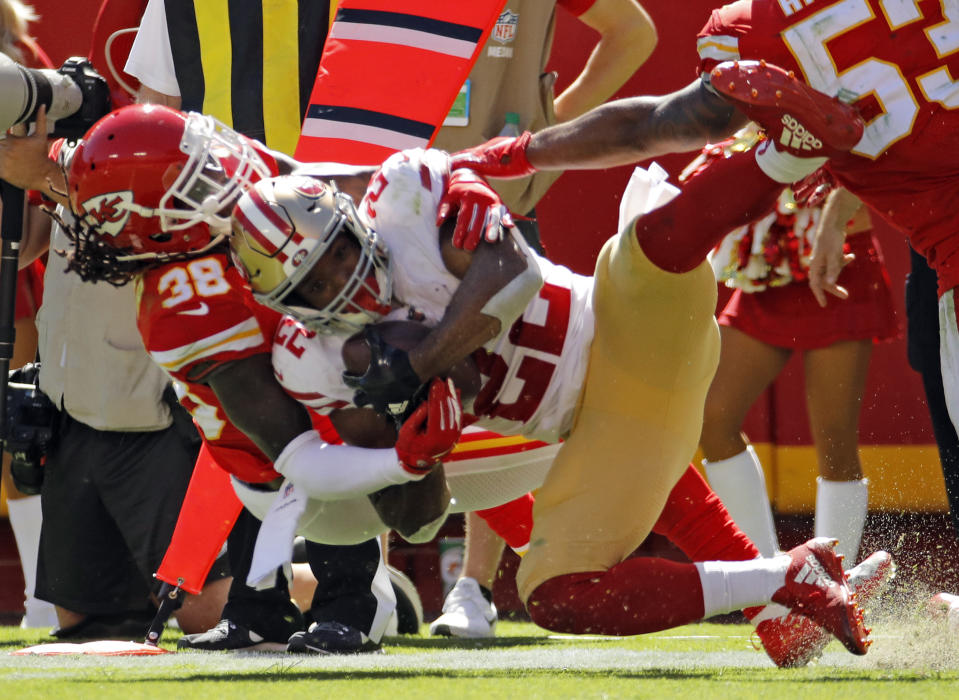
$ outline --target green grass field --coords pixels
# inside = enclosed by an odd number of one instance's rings
[[[624,639],[554,636],[528,623],[500,623],[497,639],[479,642],[439,640],[421,636],[389,638],[382,654],[346,657],[182,652],[144,657],[59,656],[12,656],[12,650],[50,640],[43,632],[0,626],[0,700],[35,698],[167,698],[177,700],[212,697],[235,698],[382,698],[386,699],[551,698],[681,697],[700,698],[959,698],[959,635],[917,614],[908,619],[874,624],[874,645],[866,657],[853,657],[834,642],[818,662],[803,669],[779,670],[751,646],[749,625],[700,623],[660,633]],[[177,633],[167,631],[162,646],[174,650]]]

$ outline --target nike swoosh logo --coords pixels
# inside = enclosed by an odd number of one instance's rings
[[[195,315],[200,316],[205,315],[209,313],[209,307],[204,301],[198,307],[191,309],[183,310],[176,313],[179,315]]]

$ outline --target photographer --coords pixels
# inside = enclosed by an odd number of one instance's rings
[[[34,595],[36,568],[42,515],[39,494],[27,488],[26,492],[20,490],[11,475],[9,454],[3,453],[2,475],[9,519],[16,541],[25,583],[24,616],[21,621],[21,627],[53,627],[56,623],[55,611],[50,603],[36,599]],[[34,318],[42,298],[43,261],[37,260],[18,273],[14,329],[16,336],[10,367],[17,368],[35,359],[37,348],[37,335]],[[37,18],[32,8],[16,0],[0,0],[0,52],[11,59],[33,68],[51,68],[52,64],[40,46],[27,34],[29,23]]]
[[[45,297],[37,318],[42,363],[39,380],[41,390],[59,410],[54,439],[45,458],[41,496],[43,516],[37,577],[37,595],[56,604],[60,627],[53,634],[62,639],[128,638],[143,635],[153,616],[152,579],[169,542],[196,457],[199,441],[190,421],[177,419],[179,405],[165,398],[169,380],[144,351],[136,326],[134,289],[82,283],[77,276],[64,274],[66,262],[60,255],[51,255],[45,278]],[[54,201],[62,202],[65,185],[60,164],[47,157],[47,119],[43,107],[37,112],[35,133],[30,136],[9,136],[0,143],[0,178],[25,189],[38,189]],[[184,631],[204,631],[218,619],[229,583],[225,578],[207,586],[203,595],[189,597],[177,615]],[[46,230],[34,225],[24,232],[21,266],[49,247],[64,251],[70,244],[58,225],[51,230],[46,218]],[[70,147],[58,144],[59,157],[68,158]]]

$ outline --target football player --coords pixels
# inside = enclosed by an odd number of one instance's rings
[[[242,261],[258,299],[300,320],[296,352],[274,345],[274,368],[290,392],[320,402],[353,400],[385,413],[402,412],[425,382],[471,354],[482,372],[482,386],[466,407],[482,427],[552,442],[565,439],[536,500],[531,546],[518,571],[518,589],[533,620],[548,629],[575,633],[632,634],[657,630],[721,612],[775,601],[816,620],[855,653],[866,653],[868,632],[844,582],[840,562],[828,540],[813,540],[778,558],[757,560],[753,544],[710,541],[728,530],[726,514],[703,517],[712,492],[688,466],[700,434],[704,396],[717,363],[718,337],[714,316],[716,286],[705,255],[723,235],[770,206],[784,184],[815,172],[828,156],[852,148],[864,127],[853,110],[810,89],[775,67],[726,64],[713,74],[729,93],[750,92],[769,112],[790,113],[810,137],[797,148],[767,143],[756,152],[729,159],[727,168],[690,185],[690,198],[703,197],[731,179],[748,184],[720,210],[648,201],[645,216],[626,221],[601,254],[594,278],[580,277],[535,255],[513,236],[468,252],[453,247],[451,232],[438,229],[431,213],[452,170],[446,155],[436,151],[401,153],[390,158],[373,178],[357,215],[336,193],[312,191],[291,177],[262,181],[240,199],[234,213],[234,249]],[[304,433],[275,462],[276,469],[309,490],[308,470],[314,455],[326,448],[317,437]],[[654,528],[664,528],[697,564],[682,565],[651,558],[625,559]],[[394,317],[423,319],[432,330],[408,352],[386,342],[373,322]],[[345,336],[362,327],[373,357],[365,374],[346,373],[344,386],[336,369]],[[780,666],[808,660],[807,649],[790,649],[791,638],[769,654]],[[770,607],[750,610],[761,634],[784,619]],[[483,149],[458,160],[493,161]],[[760,160],[777,170],[778,180],[764,173]]]
[[[71,262],[85,278],[122,284],[135,279],[138,286],[138,327],[149,354],[177,381],[181,402],[191,412],[204,440],[201,458],[214,461],[251,489],[274,489],[277,477],[266,454],[229,420],[216,392],[242,378],[255,375],[258,365],[269,379],[269,341],[280,317],[252,301],[241,277],[230,263],[224,236],[233,200],[256,179],[290,169],[294,165],[209,118],[148,106],[133,106],[116,111],[94,126],[74,152],[62,151],[63,162],[73,175],[66,191],[87,204],[86,214],[111,245],[98,247],[93,236],[81,234]],[[180,639],[180,647],[191,648],[199,640],[201,648],[286,650],[291,634],[302,628],[302,620],[283,585],[254,598],[246,593],[245,580],[237,579],[220,623],[208,632]],[[395,604],[392,588],[370,572],[372,584],[361,575],[339,582],[337,591],[355,591],[332,602],[318,599],[312,611],[318,623],[349,623],[349,635],[328,635],[333,641],[344,637],[341,651],[361,651],[376,647]],[[376,540],[333,553],[308,544],[308,560],[347,557],[351,567],[368,561],[383,567]],[[372,607],[370,627],[356,601]],[[295,416],[309,426],[308,415]]]
[[[135,280],[139,288],[139,327],[150,354],[180,383],[182,402],[191,410],[204,438],[205,454],[234,475],[237,491],[271,503],[279,476],[269,464],[288,429],[295,436],[312,425],[302,406],[288,397],[274,380],[267,353],[280,315],[252,301],[249,290],[230,263],[223,238],[233,200],[257,178],[298,168],[302,172],[336,174],[338,183],[366,183],[369,172],[343,165],[304,167],[241,136],[208,117],[152,106],[136,106],[120,109],[93,127],[69,162],[69,188],[60,183],[43,189],[63,202],[67,193],[85,220],[73,228],[76,245],[70,253],[73,269],[87,279],[122,284]],[[452,460],[487,471],[529,465],[522,480],[501,481],[494,490],[478,488],[471,477],[463,478],[460,502],[491,510],[486,516],[496,519],[503,493],[525,493],[540,482],[556,447],[530,441],[504,441],[485,431],[473,431]],[[332,514],[323,521],[339,527],[320,529],[317,542],[357,544],[387,529],[360,487],[351,500],[327,504]],[[488,203],[475,182],[451,183],[444,208],[468,213],[464,220],[479,228],[498,227],[502,206],[494,194]],[[407,463],[427,462],[422,443],[436,436],[416,433],[413,421],[401,429],[399,447]],[[527,501],[525,516],[498,523],[497,531],[516,549],[526,545],[531,515]],[[401,460],[385,484],[423,479],[423,466],[404,470]],[[63,175],[43,157],[31,170],[40,173],[35,186]],[[261,427],[257,436],[280,436],[253,443],[238,426],[252,421]],[[459,432],[447,429],[438,453],[447,451]],[[379,615],[369,637],[378,640],[388,616]],[[340,430],[348,430],[349,411],[335,415]],[[390,593],[374,590],[384,609]],[[336,455],[332,455],[334,471],[343,471]],[[409,536],[403,522],[389,522]],[[326,430],[327,439],[336,441],[336,432]],[[227,636],[242,633],[228,629]]]
[[[860,139],[846,154],[836,154],[824,168],[825,179],[834,179],[907,236],[913,249],[921,253],[939,277],[940,353],[946,402],[955,424],[959,418],[959,330],[954,300],[959,273],[955,260],[959,245],[952,214],[959,202],[959,183],[952,155],[959,147],[959,103],[955,76],[959,75],[959,29],[953,3],[890,3],[879,0],[817,0],[813,2],[778,2],[774,0],[738,0],[713,11],[698,37],[701,78],[680,92],[660,98],[634,98],[612,102],[571,123],[514,139],[490,142],[463,157],[485,175],[511,176],[536,170],[569,167],[603,167],[654,156],[666,149],[689,150],[722,136],[751,116],[776,137],[786,136],[780,114],[762,109],[749,90],[740,90],[725,105],[715,94],[729,91],[710,77],[714,66],[726,60],[765,60],[783,66],[811,86],[854,105],[867,123]],[[848,293],[837,280],[845,260],[840,230],[820,230],[809,269],[811,290],[823,306],[829,294],[845,299]],[[849,218],[852,212],[836,192],[826,203],[841,221]],[[766,173],[791,178],[789,171],[767,162]],[[802,134],[788,132],[790,142],[801,140]],[[683,233],[671,240],[683,246]]]
[[[952,155],[959,147],[959,89],[953,76],[959,74],[959,26],[948,3],[907,3],[893,7],[881,0],[819,0],[799,3],[770,0],[739,0],[715,10],[698,37],[701,78],[679,92],[661,97],[638,97],[611,102],[572,122],[515,138],[494,140],[462,154],[457,160],[488,176],[515,177],[538,170],[612,166],[652,157],[671,150],[693,150],[706,140],[715,141],[752,118],[766,128],[773,139],[784,139],[809,155],[814,150],[808,134],[783,121],[784,114],[762,103],[768,97],[715,79],[712,71],[723,61],[764,60],[783,67],[817,90],[855,105],[866,123],[861,136],[847,152],[833,154],[824,171],[870,206],[877,214],[908,235],[913,248],[924,255],[938,274],[941,310],[944,318],[942,352],[948,404],[959,409],[959,328],[954,307],[954,291],[959,282],[959,268],[953,263],[959,243],[951,213],[959,201],[959,184]],[[823,305],[828,293],[844,298],[847,292],[836,282],[844,260],[840,232],[830,232],[830,238],[817,240],[810,273],[812,289]],[[802,176],[783,159],[762,158],[759,166],[774,179],[797,181]]]

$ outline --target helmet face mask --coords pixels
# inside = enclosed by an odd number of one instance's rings
[[[186,159],[182,166],[167,170],[164,180],[174,173],[176,177],[168,186],[158,205],[161,229],[167,232],[185,229],[198,223],[205,223],[217,233],[227,233],[230,228],[230,215],[237,198],[257,180],[273,175],[246,139],[213,118],[205,115],[189,113],[179,147]]]
[[[350,196],[312,178],[293,175],[261,181],[239,199],[234,212],[233,236],[231,240],[235,257],[246,274],[257,300],[279,312],[295,317],[311,329],[323,333],[354,333],[365,325],[377,321],[389,310],[392,296],[392,274],[389,256],[375,233],[362,222]],[[309,304],[298,289],[341,235],[358,245],[356,263],[341,289],[320,309]]]

